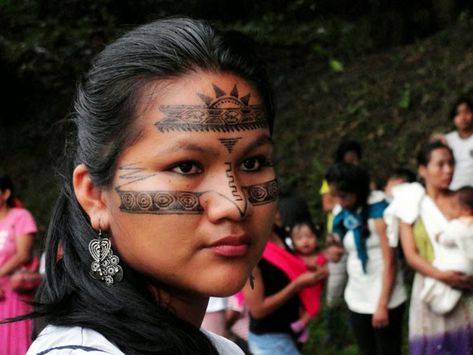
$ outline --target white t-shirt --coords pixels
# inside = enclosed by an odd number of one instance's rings
[[[467,223],[459,219],[454,219],[449,222],[443,233],[440,234],[438,238],[438,246],[435,250],[435,258],[433,264],[441,270],[455,270],[469,275],[473,275],[473,224]]]
[[[48,325],[40,334],[30,347],[26,355],[108,355],[126,355],[121,351],[112,343],[99,333],[91,329],[79,327],[67,327]],[[243,351],[234,343],[225,338],[204,330],[202,331],[210,340],[217,350],[222,355],[244,355]]]
[[[454,173],[450,188],[455,190],[463,186],[473,186],[473,134],[469,138],[463,139],[456,130],[445,135],[448,144],[453,152],[456,164]]]
[[[375,224],[373,219],[368,219],[368,226],[371,235],[366,239],[366,245],[368,257],[366,274],[363,272],[362,265],[357,253],[354,235],[352,231],[348,231],[343,240],[344,247],[348,255],[347,262],[348,281],[344,295],[349,309],[354,312],[364,314],[374,314],[378,305],[381,294],[382,286],[382,275],[384,262],[380,242],[380,238],[376,231]],[[406,298],[403,277],[399,261],[397,267],[396,278],[388,305],[389,309],[395,308],[405,302]],[[377,202],[380,196],[379,192],[373,192],[369,199],[369,203]]]

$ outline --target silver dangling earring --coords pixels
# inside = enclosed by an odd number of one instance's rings
[[[112,286],[116,282],[120,282],[123,278],[123,270],[119,263],[119,257],[113,254],[111,247],[111,243],[110,239],[106,237],[102,237],[102,232],[99,228],[98,237],[99,238],[93,239],[89,242],[89,251],[93,259],[91,266],[91,270],[89,273],[92,278],[98,280],[105,281],[107,286]]]
[[[249,276],[249,279],[250,287],[253,291],[254,289],[254,278],[255,280],[253,273],[251,272]]]

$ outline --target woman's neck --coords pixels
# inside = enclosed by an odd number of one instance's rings
[[[151,291],[156,300],[165,307],[175,312],[176,316],[192,324],[197,328],[200,328],[203,320],[208,303],[209,297],[200,296],[195,294],[191,295],[185,295],[181,292],[172,290],[166,291],[159,289],[155,286],[150,286]]]
[[[473,133],[473,126],[462,130],[457,130],[458,134],[459,134],[460,138],[464,139],[468,139]]]
[[[0,209],[0,219],[1,219],[5,218],[8,213],[9,213],[10,209],[10,207],[5,204],[6,205],[1,206]]]
[[[280,237],[273,231],[269,239],[272,242],[283,248],[284,248],[284,244]]]
[[[427,195],[428,195],[435,201],[444,197],[448,195],[449,194],[449,190],[447,189],[440,189],[428,184],[426,185],[426,189]]]

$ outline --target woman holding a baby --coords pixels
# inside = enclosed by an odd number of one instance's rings
[[[394,200],[403,201],[399,205],[398,212],[400,237],[405,256],[409,265],[415,269],[416,273],[412,290],[409,319],[409,331],[410,353],[414,355],[439,354],[461,355],[473,354],[473,256],[470,249],[473,239],[471,195],[468,203],[468,193],[462,195],[449,189],[454,169],[454,160],[450,148],[438,141],[428,143],[422,147],[417,157],[419,173],[424,182],[424,186],[414,183],[400,188]],[[461,229],[462,233],[454,232],[454,236],[448,235],[452,228],[456,230]]]

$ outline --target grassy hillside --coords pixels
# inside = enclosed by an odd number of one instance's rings
[[[410,45],[367,55],[359,54],[368,52],[363,34],[356,28],[347,27],[340,36],[323,39],[324,32],[319,23],[294,25],[291,34],[276,21],[276,25],[234,24],[230,26],[250,34],[260,43],[269,65],[269,72],[274,84],[278,111],[275,133],[277,144],[276,156],[282,186],[285,191],[297,191],[305,195],[316,213],[318,205],[318,188],[338,142],[346,138],[354,138],[362,142],[365,150],[365,162],[379,182],[391,169],[400,165],[413,166],[414,151],[432,131],[450,129],[446,117],[451,103],[458,95],[473,93],[473,51],[473,20],[465,13],[455,25],[431,37]],[[56,157],[61,156],[63,137],[68,128],[60,123],[66,116],[75,84],[72,78],[61,86],[35,92],[35,97],[25,96],[20,112],[34,112],[34,117],[3,117],[0,144],[0,169],[7,171],[16,179],[24,203],[38,216],[41,225],[46,226],[50,209],[56,194],[54,166]],[[31,82],[26,70],[21,85],[37,86],[41,84],[36,81]],[[19,95],[13,86],[11,91]],[[67,77],[76,76],[68,72]]]
[[[318,192],[325,170],[332,161],[337,144],[343,139],[352,138],[360,141],[364,149],[364,163],[369,167],[374,179],[381,185],[390,170],[400,166],[415,168],[415,152],[433,131],[447,131],[452,128],[448,119],[448,112],[453,101],[460,95],[471,95],[473,91],[473,53],[472,18],[464,17],[458,24],[418,43],[354,59],[342,68],[331,68],[326,61],[322,66],[319,59],[308,60],[302,65],[293,65],[288,61],[276,79],[278,113],[275,135],[277,143],[277,158],[281,183],[285,191],[295,190],[310,199],[311,206],[316,209],[318,205]]]

